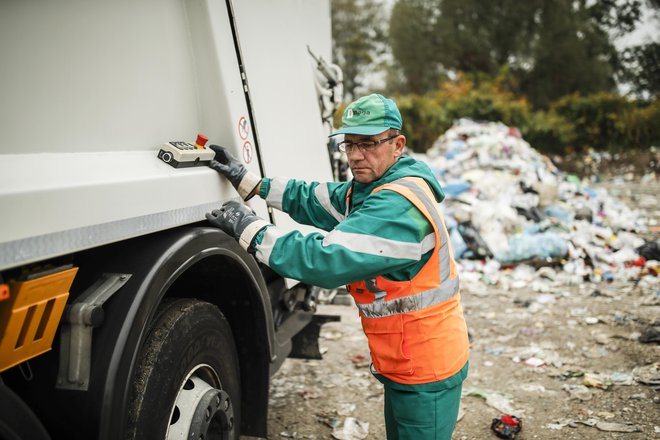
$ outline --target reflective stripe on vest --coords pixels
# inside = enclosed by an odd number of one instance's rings
[[[348,217],[350,211],[351,203],[351,196],[353,188],[350,186],[347,191],[346,197],[346,201],[345,212],[344,217]]]
[[[360,303],[356,304],[363,316],[369,318],[377,318],[417,311],[440,303],[450,299],[459,291],[459,279],[457,274],[452,280],[451,271],[452,257],[449,248],[448,234],[439,213],[435,199],[417,184],[409,178],[402,178],[378,188],[373,192],[383,189],[390,189],[395,191],[396,186],[404,187],[413,193],[422,204],[433,220],[434,226],[438,233],[440,243],[436,242],[434,250],[438,255],[440,282],[439,286],[425,291],[408,295],[403,297],[387,300],[376,285],[375,280],[365,281],[365,285],[370,292],[379,291],[373,303]]]

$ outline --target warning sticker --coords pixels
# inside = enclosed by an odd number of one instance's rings
[[[253,151],[252,144],[248,141],[246,141],[243,146],[243,158],[245,162],[245,163],[249,164],[252,160],[253,156]]]
[[[242,140],[247,140],[249,133],[249,128],[248,123],[245,117],[241,116],[238,123],[238,131],[239,135]]]

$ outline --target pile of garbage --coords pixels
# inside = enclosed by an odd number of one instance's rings
[[[429,164],[445,191],[446,198],[442,206],[454,254],[461,265],[461,273],[475,272],[486,276],[488,282],[496,282],[500,269],[525,264],[536,268],[543,267],[562,268],[556,275],[569,284],[577,284],[585,280],[594,282],[633,279],[655,284],[660,270],[660,248],[657,241],[647,241],[639,235],[648,235],[651,222],[639,211],[630,208],[601,188],[596,189],[576,176],[562,173],[551,160],[534,149],[522,137],[518,129],[496,122],[477,122],[462,118],[443,135],[425,155],[414,155]]]

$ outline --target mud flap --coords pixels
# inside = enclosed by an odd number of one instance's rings
[[[289,357],[303,359],[322,359],[322,355],[319,348],[318,341],[322,324],[330,322],[339,322],[341,318],[337,315],[314,315],[311,321],[298,333],[292,339],[292,348]]]

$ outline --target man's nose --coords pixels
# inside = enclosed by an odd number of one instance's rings
[[[355,147],[349,150],[347,148],[346,154],[348,158],[355,159],[359,159],[364,157],[363,153],[360,148]]]

